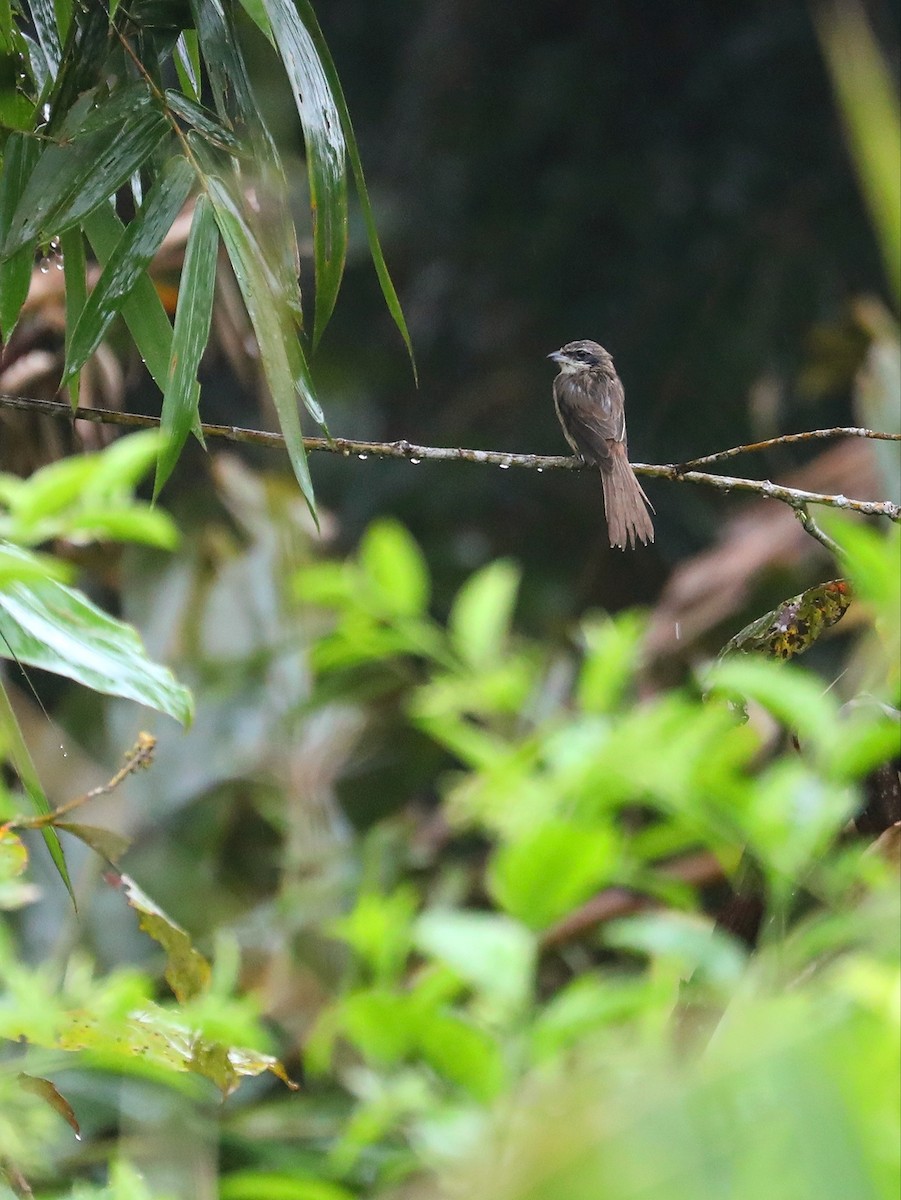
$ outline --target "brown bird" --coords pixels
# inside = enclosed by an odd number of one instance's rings
[[[555,409],[566,439],[574,451],[587,463],[600,469],[610,544],[622,548],[640,542],[654,542],[654,529],[648,510],[654,511],[628,461],[623,387],[609,353],[594,341],[584,340],[569,343],[548,356],[559,365],[560,371],[553,383]]]

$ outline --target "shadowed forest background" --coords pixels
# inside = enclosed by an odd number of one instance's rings
[[[627,553],[608,547],[597,474],[310,454],[318,533],[283,452],[190,439],[158,500],[181,539],[121,548],[137,466],[102,501],[123,510],[94,545],[63,523],[78,488],[28,537],[17,482],[2,483],[3,540],[57,553],[95,605],[137,628],[149,654],[193,693],[193,724],[179,728],[191,706],[167,675],[154,694],[84,684],[27,652],[3,671],[15,718],[0,715],[4,819],[27,832],[29,891],[12,865],[1,946],[0,1195],[121,1200],[560,1200],[892,1196],[899,1176],[897,1071],[898,571],[898,522],[840,520],[820,506],[829,552],[783,504],[673,481],[642,480],[655,509],[656,544]],[[846,425],[901,433],[897,276],[859,171],[818,28],[820,9],[805,3],[680,4],[324,0],[315,6],[352,118],[383,248],[413,343],[419,385],[374,273],[360,209],[351,196],[348,262],[335,312],[309,366],[332,436],[552,455],[567,452],[553,409],[550,352],[572,339],[597,339],[612,353],[625,388],[631,460],[667,464],[788,433]],[[220,249],[211,338],[198,371],[203,422],[277,429],[236,277]],[[724,471],[834,494],[901,503],[897,442],[853,439],[785,445],[725,463]],[[287,80],[250,14],[279,7],[249,2],[231,13],[261,110],[283,158],[299,240],[306,333],[313,329],[314,261],[305,144]],[[71,330],[55,249],[40,246],[27,302],[0,359],[0,392],[56,398]],[[54,808],[109,780],[143,729],[156,739],[152,766],[92,800],[64,845],[78,913],[33,824],[16,822],[32,795],[17,728]],[[0,471],[16,482],[56,460],[116,442],[111,428],[0,409]],[[80,381],[82,404],[160,415],[160,393],[118,316]],[[703,675],[730,638],[767,611],[812,648],[800,669],[772,629]],[[863,10],[897,97],[901,5],[875,0]],[[188,225],[173,227],[149,273],[173,318]],[[134,5],[135,32],[118,20],[142,54],[158,28],[193,28],[183,5]],[[19,1073],[51,1080],[57,1093],[19,1087]],[[140,205],[123,184],[118,214],[129,222]],[[785,606],[812,587],[824,609]]]

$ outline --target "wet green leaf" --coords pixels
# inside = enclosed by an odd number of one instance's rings
[[[9,229],[28,179],[40,154],[37,140],[15,132],[8,137],[3,153],[2,168],[0,172],[0,232]],[[19,251],[0,263],[0,339],[8,341],[15,327],[29,289],[34,260],[34,245],[27,242]]]
[[[171,351],[172,328],[160,298],[149,276],[143,272],[122,305],[122,314],[148,370],[161,391],[165,390]],[[84,228],[95,254],[102,265],[106,265],[123,235],[125,227],[110,207],[100,206],[84,220]]]
[[[68,358],[70,350],[72,334],[87,300],[86,260],[83,234],[81,229],[76,227],[61,236],[61,249],[63,256],[66,293],[66,326],[65,351]],[[80,388],[80,376],[76,372],[68,382],[70,400],[73,410],[78,407]]]
[[[113,319],[122,308],[124,301],[139,280],[185,202],[194,179],[194,168],[185,158],[177,156],[167,162],[154,184],[142,208],[129,225],[104,267],[99,281],[85,304],[72,335],[63,372],[63,383],[78,370],[96,349]]]
[[[25,187],[0,255],[6,258],[39,236],[46,238],[59,234],[76,225],[112,196],[151,155],[168,130],[166,118],[156,109],[146,109],[127,121],[124,126],[114,125],[63,144],[47,144]]]
[[[199,421],[199,389],[197,375],[202,355],[208,340],[215,284],[218,242],[218,232],[212,207],[205,196],[201,195],[196,202],[180,283],[168,379],[162,405],[161,428],[166,437],[159,454],[154,489],[155,499],[169,475],[193,426]]]
[[[262,0],[274,36],[274,40],[289,79],[305,138],[313,227],[316,284],[313,346],[317,345],[333,311],[343,275],[347,248],[347,187],[344,134],[341,121],[315,40],[300,18],[292,0]]]
[[[296,399],[296,382],[291,366],[299,344],[290,316],[281,303],[277,283],[266,269],[265,259],[244,217],[220,180],[212,178],[208,181],[210,200],[259,344],[263,366],[277,412],[291,463],[311,513],[316,517],[315,499],[303,441]]]
[[[416,368],[412,344],[401,306],[384,258],[370,201],[354,132],[338,74],[312,6],[308,0],[297,0],[298,10],[302,20],[312,38],[339,114],[364,220],[370,252],[385,302],[406,346],[415,378]]]
[[[16,582],[0,590],[0,626],[7,642],[0,641],[0,657],[16,656],[20,662],[70,678],[104,694],[128,698],[165,713],[186,725],[192,720],[193,706],[190,692],[176,681],[170,671],[149,659],[135,629],[105,614],[79,592],[48,579],[29,584]]]

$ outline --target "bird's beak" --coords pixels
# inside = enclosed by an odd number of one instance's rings
[[[562,359],[564,357],[560,351],[556,351],[547,355],[547,358],[559,363]]]

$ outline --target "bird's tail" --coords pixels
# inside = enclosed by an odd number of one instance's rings
[[[619,444],[611,447],[612,453],[601,472],[605,508],[610,544],[624,549],[628,545],[633,547],[639,540],[645,544],[654,541],[654,529],[649,512],[654,510],[632,470],[623,446]]]

